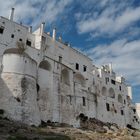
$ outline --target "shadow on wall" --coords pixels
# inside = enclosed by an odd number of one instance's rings
[[[33,82],[30,78],[30,80],[25,76],[19,76],[12,74],[1,74],[0,81],[0,109],[3,109],[5,113],[4,116],[12,120],[20,121],[23,123],[30,124],[39,125],[40,121],[36,115],[37,115],[36,112],[35,103],[32,104],[34,105],[31,105],[32,101],[34,102],[34,96],[33,98],[30,94],[29,96],[30,92],[31,85],[29,85]]]
[[[17,108],[18,110],[18,106],[21,101],[21,100],[17,95],[13,95],[12,91],[11,91],[1,76],[0,78],[0,92],[1,90],[0,95],[0,109],[3,109],[5,112],[5,114],[4,114],[7,118],[15,120],[16,118],[13,116],[17,115],[16,110]],[[6,76],[7,80],[11,77],[7,76],[7,78]],[[19,120],[20,120],[20,117],[17,116]],[[16,88],[15,91],[17,90]]]

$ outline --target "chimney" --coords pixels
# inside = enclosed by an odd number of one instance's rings
[[[112,63],[109,63],[108,67],[109,66],[110,73],[112,74],[112,70],[113,72],[112,67]]]
[[[9,20],[13,21],[14,15],[14,10],[16,9],[12,8],[11,11],[9,18]]]
[[[42,22],[41,26],[40,27],[40,34],[42,35],[44,31],[45,26],[45,22]]]
[[[53,30],[53,34],[52,37],[54,41],[56,38],[56,28],[54,28]]]
[[[32,27],[31,25],[28,29],[31,34],[32,32]]]

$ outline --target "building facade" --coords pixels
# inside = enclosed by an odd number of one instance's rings
[[[47,122],[49,121],[69,124],[77,127],[81,126],[77,117],[81,114],[83,114],[89,118],[95,118],[105,122],[116,123],[121,127],[125,127],[130,124],[132,127],[139,128],[139,106],[132,103],[132,95],[131,86],[126,85],[125,79],[121,76],[116,76],[116,74],[113,70],[111,64],[102,66],[100,69],[93,64],[92,60],[80,52],[71,47],[67,44],[63,43],[61,38],[57,39],[56,36],[56,29],[53,30],[52,36],[48,33],[44,33],[44,23],[36,30],[33,33],[31,28],[17,23],[13,21],[14,10],[13,8],[9,19],[0,16],[0,76],[0,109],[5,110],[5,116],[11,119],[24,122],[24,123],[32,125],[39,125],[42,121]]]

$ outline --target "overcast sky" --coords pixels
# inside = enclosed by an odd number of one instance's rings
[[[114,69],[119,75],[123,75],[127,80],[127,82],[133,86],[133,96],[135,102],[140,102],[140,0],[4,0],[6,1],[0,0],[0,15],[8,18],[11,7],[15,7],[15,15],[14,20],[30,26],[31,24],[35,30],[39,26],[41,22],[46,22],[46,31],[52,31],[52,28],[56,27],[58,35],[63,35],[63,40],[68,41],[72,44],[72,46],[78,49],[93,59],[93,63],[99,66],[103,64],[112,63]]]

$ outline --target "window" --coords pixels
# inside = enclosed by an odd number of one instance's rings
[[[70,94],[69,97],[70,105],[72,105],[72,96]]]
[[[106,107],[107,111],[110,111],[110,107],[109,103],[106,103]]]
[[[59,56],[59,62],[62,63],[62,56]]]
[[[26,45],[31,46],[31,41],[27,40],[26,43]]]
[[[111,83],[115,85],[116,84],[115,80],[111,80]]]
[[[124,104],[126,104],[126,100],[124,100]]]
[[[80,64],[76,63],[76,70],[79,70],[79,65]]]
[[[109,81],[109,78],[107,76],[105,79],[106,85]]]
[[[40,86],[37,84],[36,85],[36,89],[38,93],[40,89]]]
[[[14,38],[14,34],[13,35],[12,33],[11,38]]]
[[[85,97],[82,97],[83,102],[83,106],[86,106],[86,102]]]
[[[121,90],[121,86],[119,86],[120,92]]]
[[[124,111],[122,109],[121,111],[121,115],[124,115]]]
[[[86,72],[87,68],[88,67],[84,65],[83,67],[83,71]]]
[[[18,40],[22,42],[22,39],[21,38]]]
[[[4,27],[2,25],[0,28],[0,34],[3,34],[4,30]]]
[[[136,113],[136,109],[133,109],[134,115]]]

